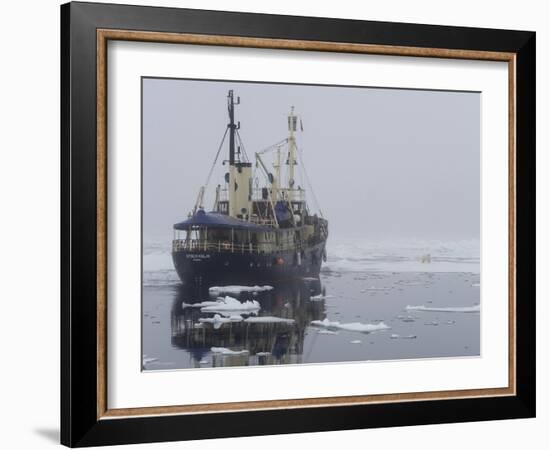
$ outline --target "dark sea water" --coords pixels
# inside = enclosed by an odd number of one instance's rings
[[[150,243],[144,246],[144,266],[142,306],[143,370],[166,370],[231,366],[288,364],[476,356],[480,354],[480,304],[479,244],[471,241],[446,243],[430,242],[375,244],[341,241],[329,247],[329,258],[318,279],[305,279],[272,286],[260,292],[242,291],[234,287],[227,293],[184,287],[171,267],[170,253],[166,244]],[[420,262],[429,253],[431,262]],[[228,295],[226,303],[215,303]]]

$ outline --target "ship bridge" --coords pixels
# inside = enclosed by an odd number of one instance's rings
[[[257,253],[270,251],[276,239],[274,235],[274,229],[215,212],[206,212],[200,208],[194,215],[182,222],[177,223],[173,226],[175,234],[173,244],[173,251],[179,251],[183,250],[245,252]],[[186,232],[185,236],[181,236],[180,232]]]

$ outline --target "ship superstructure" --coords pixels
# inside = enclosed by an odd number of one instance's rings
[[[326,254],[325,246],[328,235],[328,223],[320,211],[312,215],[306,201],[306,191],[296,180],[296,168],[302,168],[302,177],[309,184],[296,142],[299,120],[292,106],[288,118],[288,137],[254,154],[254,168],[245,151],[239,134],[240,122],[235,122],[235,108],[240,102],[231,89],[228,94],[227,101],[229,120],[225,134],[206,182],[201,188],[192,212],[187,220],[174,225],[174,238],[172,248],[173,261],[180,279],[187,284],[211,284],[215,283],[244,284],[267,282],[300,277],[317,277]],[[213,208],[208,213],[204,206],[205,193],[226,138],[228,138],[229,158],[221,163],[229,165],[222,184],[217,184]],[[272,158],[271,171],[266,157]]]

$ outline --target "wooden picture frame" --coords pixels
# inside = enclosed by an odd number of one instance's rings
[[[62,206],[61,255],[61,443],[70,446],[84,446],[351,429],[361,428],[534,417],[535,413],[535,33],[530,32],[360,21],[86,3],[76,2],[61,6],[61,202]],[[191,44],[312,51],[499,61],[507,61],[509,73],[509,290],[509,385],[505,388],[314,398],[207,404],[198,406],[182,405],[128,409],[110,409],[107,404],[107,320],[106,285],[107,263],[106,180],[107,124],[106,109],[107,87],[107,44],[109,40]]]

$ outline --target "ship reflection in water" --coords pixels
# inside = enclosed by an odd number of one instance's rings
[[[148,275],[143,289],[142,352],[142,369],[148,371],[238,366],[282,365],[471,356],[480,356],[480,308],[479,301],[480,281],[479,274],[470,272],[445,273],[413,272],[340,272],[327,270],[321,274],[321,278],[274,284],[264,290],[253,292],[242,287],[224,287],[227,293],[185,288],[178,282],[173,281],[177,274],[160,272]]]
[[[177,288],[171,311],[171,342],[173,347],[187,351],[190,356],[189,367],[193,368],[302,363],[306,329],[311,321],[324,319],[325,300],[311,301],[311,296],[320,296],[322,288],[319,279],[311,279],[276,285],[259,292],[231,292],[228,301],[238,300],[243,305],[248,305],[248,310],[231,310],[231,304],[217,310],[216,296],[224,293],[195,288],[191,289],[181,286]],[[202,300],[210,297],[208,303]]]

